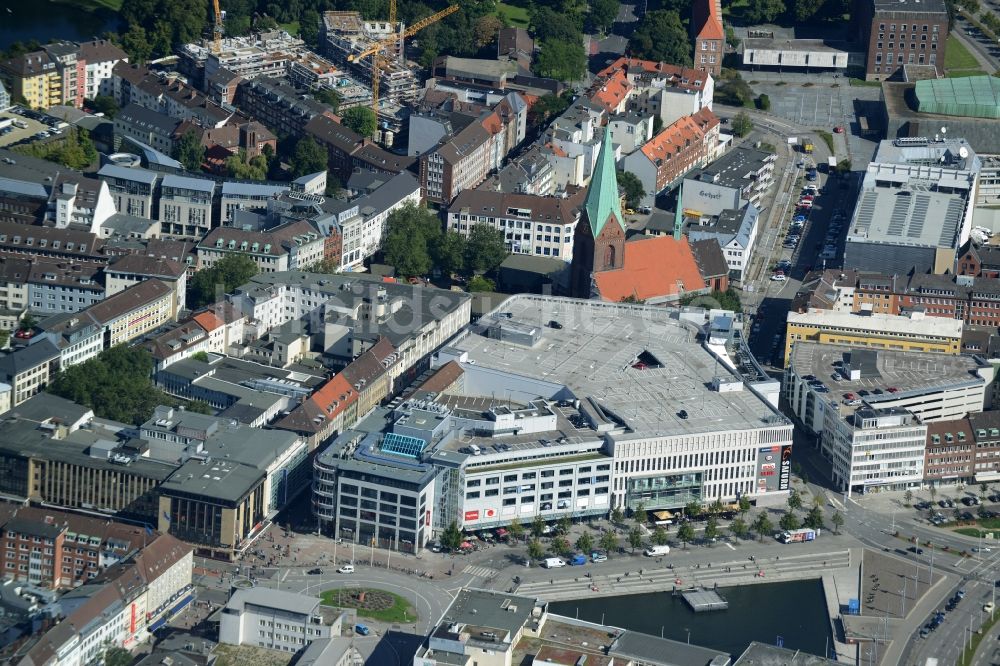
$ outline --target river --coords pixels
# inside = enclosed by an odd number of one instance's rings
[[[730,603],[726,611],[694,613],[679,596],[674,598],[669,592],[555,602],[550,605],[550,612],[613,626],[686,642],[689,630],[691,643],[719,650],[738,657],[752,640],[773,645],[780,641],[785,648],[795,649],[817,655],[824,655],[831,634],[822,583],[819,579],[800,581],[750,585],[718,589],[719,593]]]
[[[101,36],[105,31],[118,29],[117,12],[103,8],[88,10],[86,1],[82,2],[43,0],[0,0],[0,49],[5,49],[16,41],[26,42],[34,38],[42,43],[54,40],[86,41]]]

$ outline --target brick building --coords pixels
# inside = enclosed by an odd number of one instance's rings
[[[935,67],[938,76],[944,76],[945,51],[948,32],[948,10],[944,0],[863,0],[859,5],[858,24],[862,43],[867,44],[866,55],[866,80],[900,79],[904,65],[929,65]]]
[[[924,468],[924,480],[931,485],[952,484],[972,482],[975,450],[972,427],[967,417],[955,420],[928,422]]]

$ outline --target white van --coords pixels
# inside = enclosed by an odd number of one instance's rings
[[[644,555],[648,557],[656,557],[661,556],[668,555],[670,551],[670,547],[665,545],[655,545],[648,548],[644,551]]]
[[[558,568],[566,566],[565,561],[559,558],[547,558],[543,561],[542,566],[549,569],[554,568]]]

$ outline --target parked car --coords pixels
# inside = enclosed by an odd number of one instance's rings
[[[368,636],[370,633],[370,629],[366,625],[362,624],[356,624],[355,627],[355,632],[359,635],[364,636]]]
[[[355,568],[353,564],[347,564],[342,566],[337,569],[337,573],[344,574],[351,574],[355,573]]]
[[[842,126],[836,126],[832,129],[834,133],[844,133],[846,129]]]
[[[787,278],[782,274],[776,274],[771,276],[771,281],[779,282],[783,282],[787,280]]]
[[[324,572],[319,568],[314,568],[307,571],[308,576],[309,575],[320,575]]]
[[[609,559],[606,554],[599,552],[593,552],[591,555],[591,561],[594,563],[605,562]]]

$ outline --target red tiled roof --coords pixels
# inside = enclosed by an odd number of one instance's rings
[[[678,241],[671,236],[653,236],[627,242],[624,247],[624,265],[622,269],[599,272],[593,275],[602,300],[618,302],[631,296],[641,300],[655,299],[705,289],[705,285],[686,237]]]
[[[696,113],[679,119],[665,128],[642,147],[641,152],[654,163],[658,160],[665,160],[668,155],[681,152],[685,147],[688,140],[692,142],[700,142],[711,128],[719,124],[719,119],[706,107]]]
[[[691,90],[703,90],[706,83],[705,72],[672,64],[622,56],[598,73],[598,78],[608,77],[617,71],[624,71],[632,81],[638,76],[648,75],[657,78],[664,78],[669,79],[672,86]]]
[[[615,70],[606,77],[599,77],[591,97],[592,101],[611,111],[617,108],[628,95],[634,85],[628,80],[627,73],[622,70]]]
[[[719,0],[695,0],[693,8],[693,17],[696,28],[698,25],[697,39],[716,40],[725,40],[725,35],[720,12]]]

